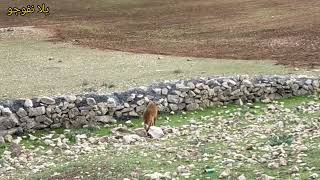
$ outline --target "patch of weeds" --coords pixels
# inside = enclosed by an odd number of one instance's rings
[[[82,87],[87,86],[89,85],[89,81],[85,79],[84,79],[81,84],[81,86],[84,86]]]
[[[9,145],[8,144],[2,144],[0,145],[0,158],[2,157],[2,155],[4,153],[4,151],[6,151],[9,148]],[[2,160],[0,159],[0,160]],[[0,162],[0,163],[2,163]]]
[[[112,133],[110,128],[103,127],[101,128],[95,132],[96,135],[101,137],[102,136],[106,136],[111,134]]]
[[[298,105],[304,103],[302,102],[307,102],[315,100],[311,97],[313,96],[295,96],[297,97],[293,97],[286,99],[284,99],[278,101],[283,103],[285,107],[290,108]]]
[[[320,167],[320,163],[319,159],[320,155],[320,149],[316,146],[313,148],[308,152],[307,151],[307,156],[304,158],[303,159],[304,162],[308,162],[308,165],[311,167]],[[303,179],[309,179],[310,173],[309,171],[303,171],[299,173],[301,174],[300,178]],[[320,168],[316,168],[314,171],[314,173],[316,173],[320,174]],[[315,141],[315,145],[320,144],[320,139],[318,139]]]
[[[177,69],[172,72],[175,74],[180,74],[184,72],[180,69]]]
[[[84,91],[87,92],[97,92],[97,90],[96,89],[92,87],[87,87],[89,88],[84,88]]]
[[[0,155],[0,167],[3,167],[4,165],[4,161],[1,157]]]
[[[64,128],[58,128],[54,129],[54,131],[58,134],[64,134]]]
[[[40,146],[46,147],[48,145],[44,144],[44,142],[38,139],[37,140],[23,139],[21,142],[22,145],[26,147],[25,148],[29,149],[33,149]]]
[[[100,86],[108,88],[114,88],[117,86],[115,84],[111,83],[112,84],[106,83],[104,83]]]
[[[76,142],[76,135],[82,134],[86,134],[88,138],[89,137],[90,137],[95,133],[96,129],[86,128],[82,128],[78,129],[71,129],[71,130],[64,133],[65,135],[69,140],[71,144],[75,144]]]
[[[206,154],[204,153],[211,154],[215,154],[217,150],[224,150],[228,148],[226,144],[219,142],[218,143],[212,144],[208,144],[200,147],[199,150],[201,153],[202,154]]]
[[[104,87],[108,87],[110,85],[108,83],[104,82],[104,84],[103,82],[101,86]]]
[[[272,146],[277,146],[282,144],[286,144],[291,145],[293,140],[293,136],[291,135],[283,134],[281,135],[276,135],[270,136],[268,140],[268,144]]]
[[[117,86],[115,84],[111,84],[107,87],[110,88],[115,88]]]

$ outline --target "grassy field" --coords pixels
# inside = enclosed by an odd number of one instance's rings
[[[0,84],[2,84],[0,91],[0,99],[27,97],[47,95],[74,94],[92,91],[104,92],[108,92],[116,90],[124,90],[133,87],[137,87],[141,85],[147,85],[154,81],[160,81],[174,79],[184,79],[199,76],[245,74],[255,75],[264,74],[272,74],[307,73],[302,70],[296,71],[292,68],[286,67],[279,65],[274,65],[274,61],[247,61],[219,59],[193,58],[169,56],[162,56],[147,54],[138,54],[113,51],[103,51],[94,49],[82,48],[65,43],[52,43],[44,41],[43,33],[31,33],[25,30],[12,36],[6,36],[0,45],[1,64],[0,69]],[[38,40],[34,40],[37,36]]]
[[[65,156],[57,149],[45,145],[39,140],[24,139],[21,144],[29,148],[37,148],[37,156],[49,157],[46,162],[55,164],[29,176],[25,173],[31,172],[25,167],[11,174],[10,178],[43,179],[73,179],[77,178],[84,179],[113,179],[134,178],[143,179],[143,175],[155,172],[165,173],[170,172],[173,176],[179,166],[192,167],[187,176],[192,179],[201,178],[218,178],[222,171],[228,168],[232,171],[229,178],[233,179],[243,174],[248,179],[255,179],[259,173],[266,174],[277,179],[288,179],[293,178],[291,171],[292,167],[298,166],[299,179],[306,179],[315,173],[320,173],[320,162],[318,157],[320,152],[317,146],[320,142],[317,132],[310,125],[320,123],[315,120],[319,115],[319,111],[302,112],[294,110],[299,106],[314,103],[319,103],[319,101],[314,102],[312,97],[297,97],[279,101],[273,105],[279,109],[275,112],[270,110],[268,104],[254,104],[248,108],[232,105],[207,109],[200,111],[189,112],[184,114],[169,115],[165,114],[159,118],[158,126],[171,126],[179,129],[181,136],[169,136],[160,140],[149,140],[145,142],[128,145],[109,142],[105,144],[105,149],[101,151],[95,151],[74,157]],[[89,137],[111,137],[110,130],[112,126],[98,130],[73,130],[65,136],[71,139],[71,144],[75,144],[74,136],[78,134],[85,134]],[[279,148],[284,150],[287,164],[274,169],[268,167],[268,163],[260,162],[260,158],[279,152]],[[134,126],[128,129],[133,129],[141,126],[141,120],[134,120]],[[297,149],[301,140],[302,146],[306,146],[308,150],[302,152]],[[39,138],[46,136],[50,132],[38,132],[35,136]],[[54,137],[57,137],[65,131],[58,129]],[[267,162],[278,162],[279,157],[274,157]],[[284,127],[278,128],[279,120],[285,123]],[[296,128],[301,127],[301,123],[306,126],[297,133]],[[51,149],[54,153],[48,156],[45,152]],[[192,130],[190,125],[195,123],[197,128]],[[226,160],[233,162],[231,166],[225,164]],[[241,155],[245,158],[237,159],[235,154]],[[205,169],[215,169],[210,173],[206,173]],[[36,164],[41,165],[40,159],[35,159]],[[3,145],[2,150],[9,148]],[[254,118],[250,117],[248,113],[252,114]],[[252,145],[252,150],[247,148]],[[177,176],[182,176],[178,172]],[[273,138],[280,137],[280,139]]]
[[[118,1],[108,0],[80,1],[69,0],[56,2],[43,0],[51,8],[51,14],[45,17],[39,14],[31,15],[27,17],[10,17],[0,14],[0,27],[20,26],[12,31],[0,31],[0,85],[0,100],[26,97],[68,94],[75,94],[94,91],[101,92],[110,92],[149,84],[154,81],[188,78],[198,76],[247,74],[251,75],[268,74],[311,74],[320,75],[316,65],[319,61],[319,35],[318,30],[319,20],[319,2],[314,0],[306,2],[296,1],[265,1],[247,0],[225,1],[179,1],[138,0],[134,1],[122,0]],[[36,1],[19,1],[0,1],[0,9],[5,11],[7,6],[18,6],[40,3]],[[293,67],[278,65],[279,63],[316,68],[316,72],[309,72],[310,69],[295,71]],[[34,25],[42,29],[28,27],[24,25]],[[152,55],[151,53],[171,55]]]
[[[76,44],[90,47],[144,53],[218,58],[225,59],[277,60],[281,64],[313,67],[319,65],[320,39],[319,33],[320,25],[320,2],[316,0],[303,1],[299,0],[204,0],[195,1],[191,0],[137,0],[133,1],[123,0],[97,0],[89,1],[64,0],[56,1],[42,0],[50,9],[50,15],[46,17],[41,14],[34,14],[27,17],[9,17],[1,13],[0,18],[0,27],[30,25],[36,25],[52,31],[54,35],[52,40],[70,42],[77,40]],[[6,12],[7,7],[31,4],[39,4],[39,1],[8,1],[0,1],[1,12]]]

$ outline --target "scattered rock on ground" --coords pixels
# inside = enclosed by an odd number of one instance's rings
[[[160,127],[152,126],[151,126],[148,132],[148,133],[152,138],[157,139],[158,139],[164,136],[164,133]]]

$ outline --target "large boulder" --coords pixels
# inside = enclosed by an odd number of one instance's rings
[[[158,139],[164,136],[164,132],[163,131],[160,127],[152,126],[151,126],[148,132],[148,133],[152,138],[157,139]]]
[[[0,117],[0,130],[6,130],[14,127],[18,125],[19,123],[19,121],[16,115],[13,114],[8,117]]]

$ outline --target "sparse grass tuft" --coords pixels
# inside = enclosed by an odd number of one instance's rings
[[[114,88],[117,86],[115,84],[111,83],[110,84],[105,82],[100,86],[107,88]]]
[[[84,79],[82,82],[81,86],[84,86],[82,87],[87,86],[90,84],[88,80]]]
[[[84,92],[97,92],[97,90],[93,87],[87,87],[89,88],[84,88]]]
[[[117,86],[115,84],[111,84],[107,87],[110,88],[115,88]]]
[[[268,144],[272,146],[278,146],[284,144],[291,145],[293,140],[293,136],[292,135],[282,134],[280,135],[276,135],[270,136],[268,140]]]
[[[184,72],[180,69],[177,69],[172,72],[175,74],[180,74]]]
[[[0,162],[1,160],[1,159],[3,152],[7,150],[9,148],[9,144],[5,143],[7,144],[1,144],[0,147]],[[0,163],[1,165],[1,161]]]

